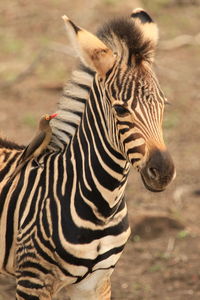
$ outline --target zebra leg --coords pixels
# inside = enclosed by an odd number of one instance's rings
[[[92,290],[86,288],[86,289],[75,285],[72,289],[69,290],[69,292],[70,300],[110,300],[111,298],[111,288],[110,279],[107,279],[100,283],[99,283],[97,287]]]
[[[111,298],[111,288],[110,279],[106,280],[99,288],[98,290],[97,288],[97,299],[99,300],[101,299],[106,300],[110,300]]]
[[[51,300],[52,298],[51,294],[47,287],[43,286],[42,285],[38,283],[34,283],[30,280],[26,279],[22,280],[18,280],[16,290],[16,300]]]

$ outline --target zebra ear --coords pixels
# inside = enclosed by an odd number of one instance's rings
[[[100,74],[102,76],[104,76],[108,70],[112,67],[114,63],[115,57],[111,49],[110,49],[99,39],[94,35],[87,31],[75,25],[68,17],[64,15],[63,17],[67,31],[72,42],[77,50],[81,60],[88,66],[93,70]]]
[[[155,47],[156,47],[158,40],[159,35],[158,32],[158,28],[156,24],[150,16],[141,8],[137,8],[135,9],[134,9],[131,15],[131,19],[132,17],[134,21],[139,26],[142,32],[144,40],[146,41],[150,41],[153,45]]]

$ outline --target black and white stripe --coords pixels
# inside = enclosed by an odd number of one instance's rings
[[[151,142],[163,143],[161,126],[164,102],[164,97],[152,71],[148,57],[148,50],[152,48],[150,42],[144,43],[141,38],[141,32],[133,26],[133,21],[118,20],[113,22],[100,31],[99,36],[117,55],[115,63],[103,79],[88,68],[82,66],[74,73],[71,82],[66,86],[57,111],[58,116],[51,121],[53,136],[47,152],[39,156],[39,161],[44,167],[39,169],[32,159],[11,182],[7,179],[15,166],[21,149],[4,150],[6,154],[0,153],[0,159],[3,163],[0,171],[0,228],[0,272],[17,276],[17,299],[50,299],[54,293],[64,286],[69,286],[69,293],[73,299],[98,299],[82,291],[82,284],[90,285],[95,290],[98,281],[109,278],[129,236],[130,230],[127,218],[127,208],[124,199],[124,193],[131,164],[140,170],[149,154]],[[134,41],[136,45],[130,54],[130,38],[132,34],[136,34]],[[74,286],[80,288],[83,296],[76,298],[74,291]],[[134,59],[134,66],[131,55],[137,55],[139,50],[140,59]],[[128,29],[127,38],[123,39],[123,29]]]

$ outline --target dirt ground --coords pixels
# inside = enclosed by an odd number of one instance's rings
[[[200,137],[200,34],[200,2],[196,0],[158,0],[152,1],[87,0],[83,1],[77,0],[43,0],[37,1],[11,0],[13,1],[0,1],[0,134],[20,144],[26,144],[33,134],[37,121],[41,114],[54,112],[64,83],[69,77],[75,60],[71,51],[66,55],[64,45],[69,46],[61,18],[62,14],[67,14],[81,26],[93,32],[103,22],[109,18],[118,15],[129,14],[134,7],[143,7],[148,10],[159,25],[160,33],[160,47],[157,53],[155,68],[163,90],[171,104],[166,107],[164,126],[165,139],[175,161],[178,176],[165,192],[157,194],[151,193],[145,189],[137,173],[132,171],[127,190],[127,199],[132,235],[118,264],[112,276],[112,299],[149,300],[159,299],[168,300],[179,300],[200,299],[200,149],[199,145]],[[0,299],[14,299],[14,280],[2,277],[0,281]],[[176,41],[172,43],[172,48],[164,49],[164,41],[172,40],[178,36],[182,36],[183,41],[190,40],[188,45],[177,46]],[[62,291],[56,299],[62,300],[67,299],[66,292]]]

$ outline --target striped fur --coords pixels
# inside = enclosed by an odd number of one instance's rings
[[[97,45],[105,44],[114,54],[115,59],[111,68],[105,73],[106,67],[100,65],[103,60],[101,56],[109,52],[98,49],[91,35],[91,46],[83,42],[86,31],[81,34],[81,41],[79,46],[84,54],[84,60],[89,66],[82,66],[74,73],[71,81],[64,90],[57,112],[58,116],[51,122],[53,136],[48,150],[37,159],[44,167],[38,167],[32,159],[11,182],[7,179],[17,163],[20,149],[5,149],[0,152],[1,169],[0,198],[0,272],[17,276],[17,300],[29,299],[34,300],[52,299],[52,296],[64,286],[68,287],[68,294],[72,300],[109,300],[111,296],[110,287],[110,277],[128,239],[130,232],[127,216],[127,208],[124,196],[128,176],[131,165],[138,169],[147,188],[158,192],[166,187],[173,177],[174,168],[163,141],[161,126],[165,99],[151,68],[152,60],[152,53],[155,49],[155,43],[144,39],[143,29],[132,19],[113,21],[97,33],[102,40]],[[163,169],[154,168],[156,158]],[[76,34],[81,30],[70,21]],[[94,69],[91,69],[95,58]],[[5,156],[7,150],[9,155]]]

